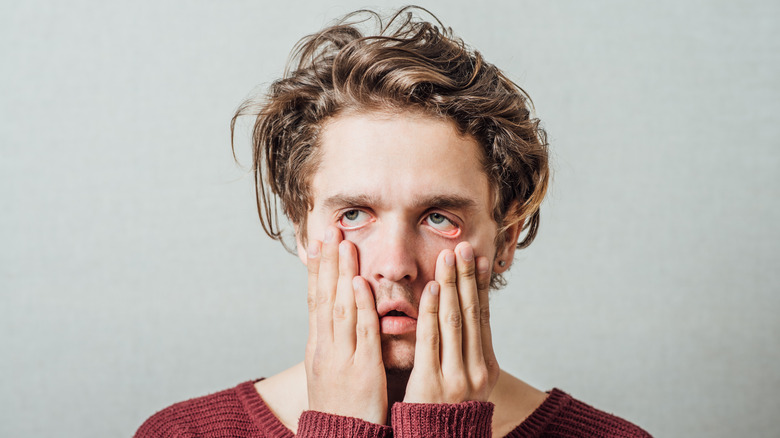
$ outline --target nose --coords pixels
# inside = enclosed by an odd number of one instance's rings
[[[416,244],[416,233],[403,224],[384,224],[383,231],[376,236],[378,239],[376,243],[373,278],[378,282],[384,281],[395,282],[414,282],[418,275],[417,251]]]

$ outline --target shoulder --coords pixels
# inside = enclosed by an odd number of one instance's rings
[[[574,437],[613,438],[647,438],[652,436],[638,426],[618,416],[605,412],[578,400],[558,389],[553,389],[545,401],[520,425],[509,436],[541,436]]]
[[[253,425],[240,396],[240,392],[244,386],[250,385],[254,382],[246,382],[235,387],[208,395],[191,399],[174,404],[156,413],[143,423],[136,433],[135,438],[185,438],[205,436],[245,436],[248,431],[252,430]]]

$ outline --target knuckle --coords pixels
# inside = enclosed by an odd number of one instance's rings
[[[473,263],[467,263],[463,265],[465,266],[460,267],[458,271],[458,275],[463,278],[466,279],[474,279],[475,277],[475,268]]]
[[[376,310],[375,303],[371,294],[367,295],[365,293],[361,294],[355,294],[355,305],[358,311],[369,317],[376,314]]]
[[[316,300],[317,301],[316,305],[326,305],[330,303],[331,303],[332,299],[329,293],[318,293]]]
[[[362,312],[370,310],[372,308],[367,303],[361,300],[356,300],[355,302],[355,306],[358,312]]]
[[[316,310],[317,306],[317,301],[316,297],[312,295],[308,295],[307,298],[307,305],[310,312]]]
[[[356,336],[362,339],[364,339],[368,338],[371,332],[371,331],[368,326],[367,326],[363,324],[360,324],[356,326]]]
[[[343,320],[347,319],[348,315],[348,311],[346,307],[342,304],[338,303],[336,303],[333,308],[333,316],[334,320]]]
[[[480,310],[480,318],[484,325],[485,324],[489,324],[490,316],[490,310],[489,306],[483,306]]]
[[[478,388],[480,389],[486,387],[489,381],[488,372],[486,367],[479,367],[479,369],[475,371],[472,375],[472,384],[474,388]]]
[[[452,311],[454,312],[449,312],[446,316],[445,320],[447,324],[453,328],[458,329],[462,327],[462,319],[461,315],[459,311]]]
[[[428,303],[430,304],[424,305],[423,304],[419,310],[420,313],[434,315],[438,313],[438,308],[436,304]]]
[[[467,320],[465,321],[477,324],[481,321],[481,316],[480,311],[477,304],[472,303],[463,309],[464,317]]]
[[[453,271],[451,274],[446,274],[441,282],[443,287],[449,287],[456,288],[457,286],[457,278]]]

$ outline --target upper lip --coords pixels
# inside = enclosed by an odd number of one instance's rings
[[[415,319],[417,318],[417,310],[409,302],[403,301],[397,300],[399,301],[388,301],[380,303],[377,308],[377,312],[380,318],[385,316],[388,313],[395,310],[396,311],[402,312],[408,316]]]

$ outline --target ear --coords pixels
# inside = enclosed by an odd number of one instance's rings
[[[507,271],[510,267],[512,263],[515,251],[517,247],[518,240],[524,224],[524,219],[521,219],[507,228],[504,233],[503,239],[499,244],[494,262],[493,272],[501,274]]]
[[[307,250],[306,246],[303,241],[300,233],[300,229],[298,225],[295,225],[296,246],[297,250],[297,255],[304,265],[306,265],[308,257],[307,256]]]

